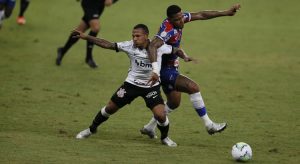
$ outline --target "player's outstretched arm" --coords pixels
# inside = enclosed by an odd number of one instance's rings
[[[228,10],[220,11],[207,10],[194,13],[191,13],[191,21],[198,20],[205,20],[214,18],[224,16],[234,16],[237,11],[241,8],[241,5],[240,4],[236,4],[234,5],[230,8]]]
[[[107,49],[116,50],[116,44],[111,42],[104,39],[98,38],[88,35],[87,35],[82,32],[77,30],[73,30],[71,34],[72,36],[72,37],[76,38],[80,38],[84,40],[87,40],[94,43],[95,44],[103,48]]]
[[[197,63],[197,60],[193,58],[188,56],[183,49],[179,48],[173,47],[173,53],[177,55],[177,56],[181,58],[186,62],[188,62],[192,61],[196,63]]]

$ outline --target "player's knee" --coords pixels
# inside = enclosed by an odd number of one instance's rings
[[[200,91],[199,86],[196,84],[191,84],[193,85],[189,85],[189,88],[190,94],[196,93]]]
[[[98,26],[92,26],[90,27],[92,32],[97,33],[100,31],[100,27]]]
[[[155,118],[158,122],[162,123],[166,121],[166,116],[165,112],[161,112],[159,113],[155,113]]]

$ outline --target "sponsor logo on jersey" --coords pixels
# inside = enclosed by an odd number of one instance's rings
[[[156,98],[158,93],[156,92],[158,91],[153,91],[149,93],[146,95],[146,98],[149,98],[153,96],[153,98]]]
[[[139,60],[135,59],[135,62],[137,65],[138,66],[146,68],[152,68],[152,65],[149,63],[145,63],[141,60]]]
[[[122,88],[121,87],[117,93],[117,96],[121,98],[123,98],[126,92],[125,89]]]

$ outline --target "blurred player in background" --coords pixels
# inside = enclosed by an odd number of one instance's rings
[[[26,22],[26,18],[25,20],[24,14],[28,7],[30,3],[30,0],[21,0],[20,3],[20,9],[17,19],[17,23],[20,25],[24,25]]]
[[[71,34],[75,37],[83,39],[94,43],[102,48],[125,52],[129,58],[131,63],[127,78],[120,88],[115,92],[108,103],[98,113],[89,127],[77,134],[76,139],[83,139],[88,137],[96,132],[98,126],[108,119],[110,115],[111,115],[127,104],[129,104],[135,99],[140,96],[143,98],[147,106],[153,113],[157,121],[158,127],[161,133],[161,143],[171,147],[175,147],[178,145],[168,137],[169,126],[169,122],[165,112],[164,111],[164,103],[160,93],[160,85],[158,81],[149,86],[149,81],[152,71],[159,74],[160,66],[159,62],[149,63],[148,53],[147,49],[151,41],[148,39],[149,31],[147,26],[143,24],[138,24],[133,28],[132,35],[132,40],[123,42],[113,43],[106,40],[87,35],[79,31],[75,31]],[[180,49],[172,48],[172,46],[164,44],[156,51],[158,54],[158,62],[162,54],[170,54],[173,52],[180,52]]]
[[[84,15],[80,23],[76,29],[78,31],[84,32],[89,29],[91,29],[89,33],[90,36],[92,36],[96,37],[98,33],[100,30],[100,23],[99,19],[104,10],[105,6],[110,6],[118,0],[82,0],[81,3],[82,8],[84,12]],[[59,47],[57,50],[57,54],[56,63],[57,66],[61,65],[62,60],[67,51],[77,42],[79,38],[73,38],[71,34],[63,47]],[[85,62],[92,68],[97,68],[97,65],[93,59],[92,54],[93,47],[94,43],[89,41],[87,41],[86,50],[86,55]]]
[[[3,20],[8,18],[10,17],[15,6],[15,0],[0,0],[0,29],[2,26]]]
[[[204,102],[202,97],[200,93],[200,89],[197,83],[191,79],[179,73],[178,68],[179,66],[178,55],[175,53],[171,55],[163,55],[160,75],[161,83],[163,90],[167,97],[167,101],[165,105],[165,111],[168,113],[179,107],[181,99],[181,92],[189,94],[191,103],[201,119],[204,121],[204,124],[208,133],[212,134],[223,131],[227,125],[226,123],[214,123],[208,116]],[[165,43],[171,45],[175,47],[180,47],[180,44],[182,35],[182,31],[185,23],[197,20],[205,20],[218,17],[225,16],[231,16],[235,15],[236,11],[240,9],[240,4],[235,4],[227,10],[223,11],[202,11],[194,13],[186,12],[182,12],[181,8],[176,5],[172,5],[167,8],[167,17],[162,23],[159,31],[156,36],[151,42],[149,49],[149,57],[152,63],[156,61],[156,52],[159,47]],[[149,123],[140,130],[142,134],[146,134],[151,138],[155,138],[155,131],[156,123],[155,118],[152,118]],[[150,81],[156,82],[159,78],[157,74],[153,73]]]

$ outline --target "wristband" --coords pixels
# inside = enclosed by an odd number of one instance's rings
[[[153,62],[152,65],[153,72],[157,74],[157,75],[161,75],[159,73],[158,63],[157,62]]]

